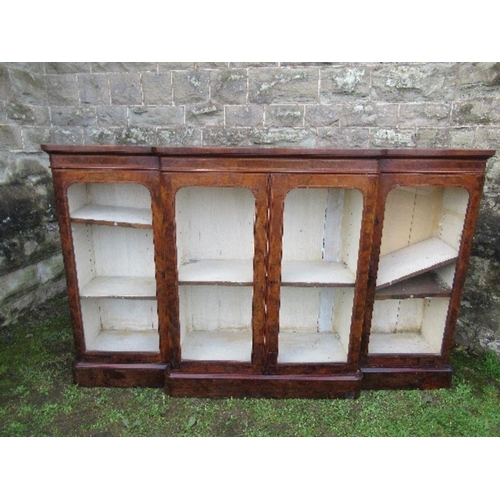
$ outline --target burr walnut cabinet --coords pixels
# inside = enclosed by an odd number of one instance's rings
[[[75,380],[82,386],[163,387],[173,396],[320,397],[357,397],[361,389],[448,387],[451,381],[450,353],[483,184],[485,164],[494,151],[424,150],[347,150],[170,148],[43,145],[50,155],[76,349]]]

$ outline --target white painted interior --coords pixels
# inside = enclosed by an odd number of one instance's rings
[[[217,284],[253,284],[253,260],[227,260],[210,260],[194,261],[179,265],[179,282],[183,284],[206,284],[210,283]]]
[[[81,306],[86,346],[87,350],[125,352],[136,351],[159,352],[159,341],[157,311],[157,302],[153,300],[133,300],[104,298],[106,299],[81,299]]]
[[[238,287],[214,285],[180,285],[179,291],[181,334],[181,351],[182,359],[203,360],[217,360],[250,361],[252,344],[252,305],[253,289],[249,286]]]
[[[70,212],[70,217],[97,222],[104,221],[118,224],[123,223],[152,225],[151,197],[148,189],[142,185],[130,183],[79,183],[70,185],[67,192]]]

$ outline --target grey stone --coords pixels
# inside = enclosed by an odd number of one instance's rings
[[[172,87],[171,79],[172,78],[170,73],[157,74],[153,73],[144,73],[142,76],[142,81],[144,97],[144,103],[148,105],[164,105],[173,104]]]
[[[225,71],[215,71],[211,73],[211,97],[213,101],[223,104],[246,104],[248,85],[247,70],[229,69]]]
[[[59,127],[51,130],[51,142],[55,144],[79,145],[83,143],[83,127],[73,127],[65,128]]]
[[[80,100],[78,96],[78,87],[76,83],[76,75],[47,75],[46,79],[47,85],[47,96],[49,100],[49,104],[52,106],[77,106],[80,104]]]
[[[0,123],[2,124],[6,124],[7,120],[7,114],[6,107],[6,103],[2,101],[0,101]]]
[[[252,103],[262,104],[291,103],[311,103],[318,102],[318,86],[319,70],[315,68],[291,69],[287,68],[267,69],[249,69],[249,101]]]
[[[186,122],[188,125],[209,126],[224,126],[224,108],[220,105],[210,102],[197,105],[190,105],[186,106]]]
[[[129,73],[144,72],[148,71],[157,72],[157,64],[153,62],[91,62],[91,69],[93,73]]]
[[[149,128],[128,127],[124,129],[119,129],[116,134],[116,140],[117,144],[130,145],[153,145],[153,146],[157,144],[157,132],[155,129]]]
[[[416,139],[415,130],[383,129],[377,129],[372,134],[372,142],[375,147],[385,147],[389,148],[394,147],[415,147],[416,143]]]
[[[4,302],[7,298],[24,293],[28,290],[30,290],[37,286],[39,282],[37,270],[36,266],[33,265],[13,272],[0,277],[0,303]]]
[[[321,80],[320,99],[321,103],[326,104],[332,104],[344,99],[368,99],[370,90],[370,70],[366,67],[354,67],[344,66],[342,67],[326,68],[321,70],[320,76]]]
[[[356,103],[347,103],[342,106],[342,115],[340,124],[345,127],[358,126],[374,126],[379,127],[396,126],[398,121],[398,104],[385,104],[369,102],[358,102]]]
[[[317,129],[317,147],[320,148],[367,148],[372,147],[370,130],[369,128],[353,127],[349,128],[329,127],[326,127]]]
[[[487,125],[489,124],[500,125],[500,99],[487,99],[483,100],[477,100],[458,102],[454,103],[452,109],[452,123],[456,125],[468,125],[472,124],[481,125]]]
[[[8,69],[4,64],[0,64],[0,100],[8,101],[11,97],[11,90],[9,74]]]
[[[49,108],[44,106],[32,106],[31,108],[33,113],[35,126],[36,125],[41,126],[47,125],[48,127],[50,124],[50,117]]]
[[[456,78],[457,68],[456,64],[444,64],[431,63],[415,65],[382,65],[373,69],[372,76],[371,99],[378,101],[401,102],[423,101],[428,100],[445,102],[453,100],[456,87]]]
[[[245,68],[254,67],[276,67],[280,64],[277,62],[230,62],[229,65],[231,67]]]
[[[149,107],[144,106],[140,107],[130,107],[130,125],[134,127],[153,126],[159,126],[184,125],[184,106],[153,106]]]
[[[6,103],[5,110],[7,119],[11,122],[14,122],[21,125],[28,124],[35,124],[35,119],[32,107],[27,105],[11,101]]]
[[[195,69],[203,69],[222,68],[227,68],[229,63],[227,62],[195,62],[194,65],[195,65]]]
[[[421,103],[404,103],[400,105],[400,113],[399,126],[403,127],[420,126],[426,127],[439,126],[446,126],[449,124],[451,112],[451,106],[448,104],[420,102]]]
[[[45,283],[56,280],[61,279],[64,275],[64,267],[63,263],[62,252],[55,255],[38,263],[37,266],[37,272],[39,279],[40,283]]]
[[[243,106],[225,106],[226,118],[226,127],[246,127],[263,126],[264,114],[264,107],[259,105],[251,105]]]
[[[290,127],[303,127],[304,123],[304,106],[300,105],[270,105],[265,108],[265,126]]]
[[[21,131],[24,145],[24,149],[28,151],[37,151],[40,149],[40,145],[49,143],[51,138],[51,132],[50,128],[44,127],[25,127],[21,129]]]
[[[202,130],[202,144],[206,146],[248,146],[252,144],[252,142],[249,136],[251,129],[249,128],[233,128],[229,129],[218,127],[211,127]]]
[[[16,125],[0,125],[0,148],[13,149],[23,149],[22,140],[20,127]]]
[[[84,135],[83,140],[85,144],[89,144],[91,145],[95,144],[100,145],[111,145],[116,144],[116,131],[121,129],[114,129],[107,127],[85,127],[83,131]]]
[[[174,104],[192,104],[206,102],[209,100],[209,73],[200,71],[181,71],[173,73],[173,84]]]
[[[183,70],[194,69],[194,62],[159,62],[158,65],[160,74],[162,71],[179,70]]]
[[[111,96],[111,103],[114,105],[118,105],[122,104],[133,105],[142,104],[142,94],[139,74],[109,74],[109,80]]]
[[[307,129],[281,128],[270,128],[260,129],[256,128],[251,130],[250,137],[254,145],[277,146],[312,147],[314,147],[316,143],[316,138],[313,132]]]
[[[327,127],[339,124],[341,113],[341,105],[306,105],[305,110],[305,124],[315,127]]]
[[[77,76],[78,88],[80,100],[82,105],[109,105],[111,99],[108,79],[107,75],[99,74],[82,74]]]
[[[183,128],[160,129],[158,132],[158,146],[170,146],[174,147],[185,146],[197,146],[201,145],[201,130],[193,127],[181,127]]]
[[[125,106],[99,106],[96,108],[97,116],[97,121],[98,125],[102,127],[106,126],[117,127],[117,126],[124,127],[128,126],[128,108]]]
[[[43,75],[37,75],[21,69],[11,68],[9,71],[13,100],[20,103],[35,105],[46,105],[47,101],[45,79]]]
[[[449,147],[453,148],[464,149],[470,149],[474,147],[475,141],[476,127],[451,127],[448,129],[449,139]]]
[[[474,129],[475,133],[474,139],[474,143],[475,147],[485,149],[499,149],[500,139],[500,128],[494,127],[484,127],[480,126]]]
[[[444,148],[448,147],[448,128],[418,128],[416,132],[415,139],[415,143],[416,147],[425,149],[426,148],[434,149],[439,148]]]
[[[90,72],[90,63],[86,62],[45,62],[45,72],[48,74],[57,74],[82,73],[86,73]]]
[[[457,96],[459,100],[466,100],[474,98],[484,98],[485,96],[500,97],[500,62],[477,62],[475,63],[460,63],[458,69],[458,89]]]
[[[52,116],[52,124],[55,126],[71,127],[76,126],[89,126],[96,125],[97,121],[96,114],[96,109],[93,107],[83,107],[61,106],[54,106],[51,108]]]
[[[9,62],[4,64],[9,67],[20,69],[33,73],[38,74],[44,74],[44,62]]]

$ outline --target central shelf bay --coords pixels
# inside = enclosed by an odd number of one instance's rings
[[[82,298],[103,298],[107,297],[114,298],[145,298],[156,299],[156,283],[154,278],[100,276],[94,278],[79,291]]]
[[[284,261],[282,265],[282,285],[287,286],[309,286],[313,287],[320,286],[353,286],[355,282],[355,274],[342,262],[316,261]]]

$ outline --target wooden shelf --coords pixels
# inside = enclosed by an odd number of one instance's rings
[[[371,332],[370,337],[369,354],[439,354],[422,335],[418,332],[384,333]]]
[[[124,330],[101,330],[96,337],[91,340],[87,340],[86,345],[88,351],[132,352],[159,352],[159,336],[157,330]]]
[[[355,277],[351,270],[342,262],[314,261],[284,261],[282,264],[282,272],[281,285],[286,286],[314,287],[321,286],[353,286],[355,282]]]
[[[330,363],[341,362],[345,363],[347,360],[347,354],[342,345],[339,336],[333,333],[303,332],[281,332],[279,335],[279,346],[278,363]]]
[[[220,284],[227,285],[251,285],[253,282],[253,260],[201,260],[186,263],[179,266],[179,284],[200,285]]]
[[[128,277],[112,277],[103,276],[94,278],[79,291],[82,298],[125,298],[156,299],[156,283],[154,278]]]
[[[440,267],[453,262],[457,260],[457,251],[452,247],[438,238],[434,237],[396,251],[381,257],[379,264],[377,283],[377,288],[383,288]]]
[[[75,223],[95,224],[117,226],[143,228],[152,228],[152,215],[151,210],[135,208],[97,205],[86,205],[70,213],[71,221]]]
[[[186,333],[183,339],[181,351],[183,360],[229,361],[246,362],[251,362],[252,342],[252,336],[251,332],[233,331],[198,331]]]
[[[429,272],[409,279],[384,288],[377,290],[375,300],[398,299],[418,298],[439,297],[451,297],[451,290],[446,284],[441,281],[435,273]]]

